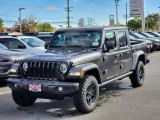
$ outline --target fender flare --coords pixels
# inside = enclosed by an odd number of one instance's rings
[[[133,54],[133,58],[132,63],[131,70],[135,70],[139,59],[141,57],[139,56],[144,56],[144,57],[145,58],[145,55],[144,51],[138,51],[134,53]],[[144,58],[144,62],[145,62],[145,59]]]
[[[99,68],[96,64],[92,63],[89,63],[85,64],[73,67],[74,68],[71,68],[68,74],[67,78],[73,78],[76,76],[72,76],[71,73],[79,72],[83,72],[84,74],[89,71],[95,69],[98,71],[100,80],[101,82],[101,76],[99,70]],[[77,76],[80,78],[83,78],[79,76]]]

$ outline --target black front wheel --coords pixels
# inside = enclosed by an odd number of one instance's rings
[[[139,61],[137,65],[136,70],[133,71],[133,73],[130,77],[131,82],[133,87],[136,88],[134,87],[139,87],[143,85],[145,76],[145,70],[144,65],[142,61]]]
[[[73,97],[74,104],[77,110],[78,111],[82,113],[88,113],[94,110],[96,105],[97,105],[97,103],[99,95],[99,89],[97,79],[93,76],[85,76],[81,82],[80,85],[79,92],[74,94]]]

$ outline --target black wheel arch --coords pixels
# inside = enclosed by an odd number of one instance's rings
[[[68,75],[67,77],[72,79],[73,78],[82,78],[86,75],[91,75],[95,77],[97,80],[99,85],[100,84],[102,83],[101,78],[100,72],[99,68],[97,64],[89,63],[88,64],[84,64],[73,68],[70,70],[70,73],[75,72],[80,72],[84,73],[83,76],[76,76],[78,77]]]

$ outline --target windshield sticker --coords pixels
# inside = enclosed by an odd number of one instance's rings
[[[100,42],[96,41],[92,43],[92,46],[98,46],[100,44],[98,43]]]

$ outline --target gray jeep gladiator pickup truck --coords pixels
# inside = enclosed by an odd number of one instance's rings
[[[139,87],[143,85],[145,74],[145,70],[144,65],[148,64],[147,56],[146,52],[147,48],[146,44],[139,44],[139,47],[135,46],[131,46],[128,32],[128,28],[74,28],[70,29],[63,29],[57,30],[49,44],[44,45],[48,51],[44,54],[37,55],[23,59],[19,64],[14,64],[11,69],[11,75],[15,77],[8,79],[8,86],[12,89],[12,93],[13,99],[15,103],[23,107],[32,105],[36,100],[37,98],[56,99],[62,99],[65,97],[73,97],[74,104],[77,110],[82,113],[88,113],[94,110],[98,100],[99,96],[99,87],[103,86],[111,82],[122,79],[129,76],[133,87]]]

